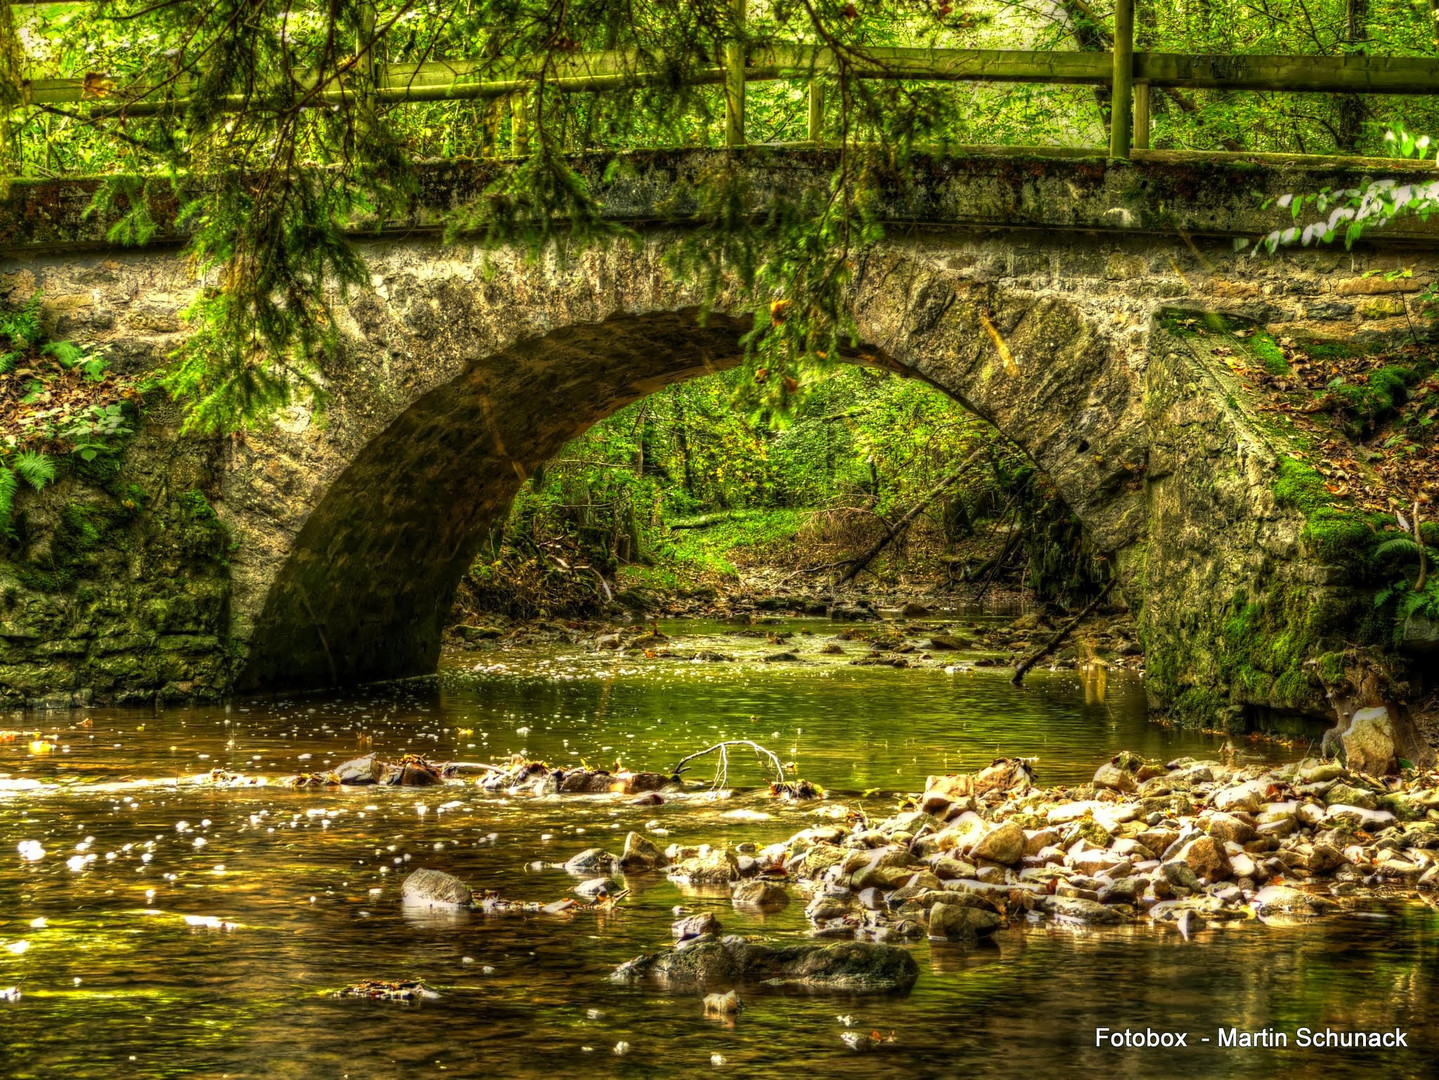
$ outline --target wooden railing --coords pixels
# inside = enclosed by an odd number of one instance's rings
[[[824,46],[747,42],[736,36],[706,65],[685,74],[687,84],[722,86],[726,111],[725,144],[734,147],[746,145],[745,104],[747,83],[779,80],[809,81],[807,136],[812,144],[823,142],[826,82],[842,69],[853,78],[926,82],[990,82],[1108,86],[1112,89],[1109,156],[1120,160],[1149,145],[1151,88],[1263,91],[1346,94],[1429,95],[1439,92],[1439,57],[1248,55],[1197,55],[1133,51],[1133,0],[1117,0],[1112,52],[1044,52],[1007,50],[858,47],[842,56]],[[363,45],[349,64],[331,72],[294,71],[305,105],[326,106],[365,101],[392,103],[507,98],[513,99],[512,148],[521,153],[528,141],[529,97],[541,89],[563,93],[605,92],[672,81],[663,57],[622,49],[548,57],[543,62],[433,61],[417,64],[374,64],[372,49]],[[81,78],[27,80],[21,88],[27,101],[40,105],[85,104],[137,116],[183,110],[191,85],[183,79],[157,89],[124,85],[105,75],[91,74]],[[735,0],[736,25],[742,29],[746,0]],[[255,99],[238,97],[227,104],[236,109],[252,106]],[[366,22],[373,36],[373,16]]]

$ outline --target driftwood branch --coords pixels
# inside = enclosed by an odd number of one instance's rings
[[[1027,672],[1038,662],[1052,653],[1077,625],[1090,615],[1107,596],[1115,583],[1116,577],[1111,577],[1101,592],[1076,616],[1059,629],[1039,650],[1018,665],[1011,680],[1012,684],[1018,686]]]
[[[727,782],[728,760],[728,749],[732,746],[741,746],[751,748],[760,760],[768,760],[774,770],[777,782],[784,782],[784,769],[779,757],[772,751],[750,740],[725,740],[682,758],[672,771],[672,775],[678,778],[688,763],[698,758],[717,752],[720,758],[713,786],[718,787],[725,786]]]
[[[895,524],[888,527],[885,534],[861,555],[852,559],[836,584],[843,584],[851,580],[867,567],[870,562],[907,529],[934,500],[959,481],[963,473],[983,452],[981,448],[975,450],[959,467],[932,488]]]

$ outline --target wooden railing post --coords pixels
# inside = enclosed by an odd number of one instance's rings
[[[1134,33],[1133,0],[1116,0],[1115,15],[1111,109],[1110,158],[1126,159],[1130,156],[1133,110],[1133,71]]]
[[[823,130],[825,91],[824,84],[818,76],[813,76],[808,84],[808,118],[807,131],[808,141],[817,147],[823,144]]]
[[[726,147],[745,146],[745,50],[742,38],[746,12],[746,0],[734,0],[735,37],[725,45],[724,52],[725,67]]]
[[[378,44],[375,37],[377,21],[377,5],[373,2],[366,2],[361,9],[359,33],[356,51],[356,75],[358,86],[358,125],[372,132],[377,121],[377,95],[376,68],[374,56]]]
[[[513,155],[519,157],[527,155],[530,147],[529,112],[530,96],[528,92],[521,90],[511,95],[511,147]]]
[[[1151,87],[1148,81],[1136,81],[1134,85],[1134,133],[1133,148],[1143,150],[1150,149],[1151,107]]]

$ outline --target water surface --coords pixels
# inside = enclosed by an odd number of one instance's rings
[[[715,910],[727,930],[787,940],[805,936],[801,900],[771,917],[736,913],[722,894],[685,892],[662,877],[629,878],[630,895],[610,914],[421,917],[399,906],[399,881],[410,868],[432,865],[511,898],[555,901],[576,882],[551,864],[593,845],[617,851],[631,828],[674,842],[776,841],[822,819],[823,806],[778,804],[756,789],[767,777],[753,759],[733,758],[728,799],[699,794],[650,807],[605,797],[540,800],[487,796],[466,780],[426,790],[197,786],[178,780],[217,768],[268,779],[327,767],[367,749],[479,763],[512,754],[659,769],[720,738],[751,738],[773,749],[842,802],[881,816],[932,772],[979,768],[997,754],[1032,756],[1042,783],[1077,783],[1122,747],[1161,757],[1217,755],[1220,739],[1147,723],[1138,677],[1110,672],[1102,697],[1073,672],[1036,673],[1017,691],[1002,670],[929,669],[864,668],[817,652],[832,630],[826,623],[791,623],[814,632],[785,642],[805,663],[763,663],[777,646],[706,624],[680,625],[682,649],[716,648],[737,658],[722,664],[613,656],[572,644],[448,656],[441,677],[348,695],[201,708],[12,716],[0,725],[29,733],[0,745],[0,986],[20,986],[21,1000],[0,1005],[0,1069],[5,1076],[279,1077],[699,1075],[1004,1076],[1102,1071],[1128,1076],[1227,1076],[1250,1072],[1421,1075],[1431,1054],[1436,919],[1428,908],[1394,905],[1308,927],[1209,930],[1190,942],[1146,926],[1101,932],[1015,926],[984,947],[916,943],[922,978],[909,996],[882,999],[743,992],[748,1006],[732,1028],[704,1018],[697,998],[613,985],[605,977],[622,960],[667,943],[673,906]],[[1416,1050],[1298,1052],[1291,1033],[1298,1027],[1405,1027]],[[326,992],[363,978],[423,978],[443,996],[418,1007],[330,998]],[[1188,1030],[1190,1051],[1094,1050],[1096,1026]],[[1290,1050],[1223,1050],[1198,1042],[1224,1025],[1290,1031]],[[841,1043],[841,1019],[895,1040],[860,1055]],[[1239,741],[1239,760],[1280,759],[1299,750]]]

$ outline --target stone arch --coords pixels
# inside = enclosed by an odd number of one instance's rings
[[[573,270],[512,264],[504,275],[414,270],[414,251],[371,258],[381,285],[349,306],[348,330],[358,352],[402,357],[383,394],[362,380],[338,388],[326,444],[351,449],[320,463],[302,522],[285,542],[278,571],[256,591],[247,652],[236,685],[242,690],[306,688],[410,676],[434,671],[455,588],[497,515],[503,515],[528,474],[572,438],[621,407],[665,385],[738,365],[748,318],[723,301],[702,324],[691,292],[660,271],[652,238],[640,250],[612,250]],[[1136,540],[1142,525],[1140,399],[1133,369],[1091,314],[1066,297],[994,285],[955,258],[955,246],[932,242],[888,243],[870,254],[852,291],[854,315],[866,344],[850,359],[889,367],[926,380],[992,423],[1051,477],[1101,548],[1115,550]],[[508,299],[524,305],[525,318],[497,327],[493,315]],[[273,457],[275,444],[250,449]]]
[[[434,671],[456,586],[495,519],[504,515],[527,477],[566,442],[622,407],[667,385],[739,364],[744,323],[718,314],[699,326],[696,309],[682,308],[673,312],[616,315],[603,321],[566,327],[475,361],[449,382],[423,395],[363,449],[326,492],[298,535],[256,624],[240,689],[313,687],[408,676]]]

